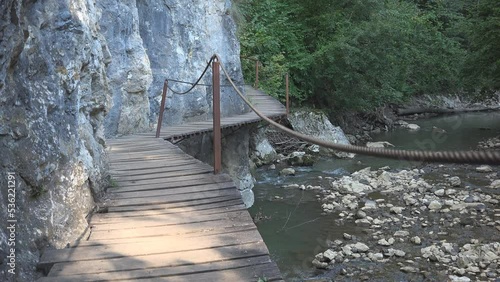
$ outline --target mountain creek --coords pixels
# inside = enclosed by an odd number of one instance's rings
[[[286,281],[394,281],[496,281],[500,275],[500,245],[498,241],[500,229],[500,194],[499,167],[463,164],[433,164],[391,160],[358,155],[352,159],[319,158],[311,167],[295,167],[295,176],[280,176],[279,171],[287,166],[278,163],[275,171],[267,166],[257,169],[255,192],[256,201],[250,212],[271,253],[273,259],[278,263]],[[420,130],[415,131],[399,128],[372,136],[373,141],[387,141],[398,149],[433,150],[476,150],[481,142],[500,135],[500,112],[443,116],[411,122],[420,125]],[[495,147],[495,141],[489,141],[489,146]]]

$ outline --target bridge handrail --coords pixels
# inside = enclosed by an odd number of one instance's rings
[[[258,116],[271,125],[280,130],[290,135],[303,140],[323,147],[340,151],[379,157],[410,161],[425,161],[430,162],[453,163],[488,164],[500,164],[500,152],[490,151],[428,151],[406,150],[379,148],[373,148],[341,144],[321,140],[292,130],[268,118],[252,105],[235,85],[224,66],[221,62],[220,66],[228,80],[240,97]]]
[[[379,148],[371,148],[352,145],[347,145],[321,140],[292,130],[272,120],[259,111],[245,96],[238,88],[232,79],[218,55],[214,54],[210,59],[205,69],[202,74],[189,90],[182,93],[185,94],[192,90],[201,80],[211,64],[212,66],[213,104],[214,164],[214,173],[218,173],[221,169],[221,148],[220,144],[221,140],[220,125],[220,81],[219,68],[221,69],[232,87],[244,102],[263,120],[279,130],[283,131],[287,134],[305,141],[314,144],[331,149],[346,152],[399,160],[426,162],[455,163],[486,164],[500,165],[500,152],[494,151],[428,151],[406,150]],[[159,118],[157,128],[156,137],[159,138],[161,125],[168,86],[168,80],[166,79],[164,84]]]

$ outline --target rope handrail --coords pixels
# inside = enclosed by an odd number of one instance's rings
[[[225,68],[218,55],[215,54],[212,58],[216,57],[226,77],[237,93],[240,97],[258,116],[271,125],[284,132],[290,135],[311,143],[327,148],[345,152],[353,153],[385,158],[410,161],[425,161],[430,162],[453,163],[488,164],[500,165],[500,152],[490,151],[425,151],[407,150],[376,148],[371,148],[352,145],[347,145],[330,142],[318,139],[295,131],[275,122],[257,110],[236,86]]]
[[[188,93],[194,89],[199,83],[211,65],[211,64],[215,57],[216,58],[214,54],[207,63],[205,68],[201,75],[198,78],[187,91],[182,92],[173,90],[169,86],[168,89],[169,89],[174,93],[179,95],[183,95]],[[168,81],[167,79],[164,81]],[[179,82],[178,80],[177,82]]]

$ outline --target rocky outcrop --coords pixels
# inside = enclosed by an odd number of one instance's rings
[[[164,80],[168,78],[190,82],[194,82],[202,72],[206,65],[208,59],[215,53],[219,54],[233,80],[239,85],[243,82],[239,57],[240,53],[239,44],[235,35],[236,27],[230,15],[231,2],[226,0],[201,1],[197,0],[152,0],[150,1],[138,1],[137,5],[140,31],[153,73],[153,82],[149,90],[149,96],[151,107],[151,123],[156,123]],[[169,90],[164,121],[165,125],[178,124],[187,121],[203,120],[211,116],[212,102],[211,87],[199,86],[187,95],[177,95]],[[223,116],[238,114],[246,110],[243,102],[230,87],[221,87],[221,110]],[[180,92],[187,90],[191,85],[171,82],[169,87]],[[210,70],[201,82],[204,84],[211,84]],[[223,80],[222,85],[229,83]]]
[[[223,0],[201,1],[160,0],[146,1],[127,0],[123,1],[57,0],[35,1],[5,0],[0,2],[0,114],[0,211],[2,218],[7,218],[7,172],[14,172],[16,183],[17,255],[16,276],[7,274],[6,256],[7,244],[6,222],[2,221],[0,231],[0,280],[32,281],[36,279],[35,269],[41,250],[47,246],[61,248],[84,236],[87,225],[86,215],[94,208],[94,199],[104,191],[106,175],[105,137],[147,130],[155,126],[163,80],[167,77],[189,81],[196,79],[212,53],[219,53],[236,83],[242,83],[238,44],[236,40],[234,24],[229,13],[230,1]],[[209,86],[195,88],[194,93],[183,96],[169,94],[165,123],[171,124],[191,120],[204,119],[211,114],[211,90]],[[243,155],[248,157],[248,142],[239,142],[237,150],[227,152],[237,163],[226,165],[234,170],[241,187],[251,187],[252,179],[239,162],[241,158],[233,152],[247,151]],[[229,88],[223,87],[222,100],[223,115],[228,115],[246,111],[243,103]],[[183,90],[186,85],[172,84],[172,88]],[[243,189],[248,198],[252,198],[251,191]],[[211,79],[208,75],[202,82],[209,84]]]
[[[322,113],[312,112],[313,111],[300,110],[302,111],[297,111],[289,115],[288,119],[294,130],[304,134],[312,136],[325,141],[336,143],[349,145],[350,144],[342,129],[338,127],[333,126],[326,116]],[[342,158],[350,158],[354,157],[354,154],[335,151],[330,149],[321,147],[320,150],[320,154],[331,155]]]
[[[258,167],[274,162],[278,157],[277,153],[273,147],[270,143],[265,134],[267,128],[258,128],[251,134],[250,143],[250,157],[252,162]]]
[[[1,14],[0,29],[2,36],[0,56],[0,153],[1,157],[0,198],[1,219],[7,219],[7,172],[15,172],[16,207],[15,216],[17,220],[16,241],[16,275],[6,273],[8,267],[3,261],[6,257],[7,244],[6,221],[2,220],[0,231],[0,280],[34,281],[36,263],[40,255],[39,250],[48,245],[61,248],[81,237],[87,227],[86,217],[93,207],[93,195],[99,194],[103,188],[102,180],[105,173],[104,136],[103,122],[110,94],[105,70],[106,52],[106,42],[99,31],[99,13],[92,1],[24,1],[6,0],[0,6]]]
[[[107,66],[107,74],[112,97],[109,112],[106,117],[106,136],[113,136],[120,134],[126,134],[146,130],[150,128],[149,116],[150,112],[148,93],[152,80],[152,73],[148,56],[139,32],[139,18],[136,0],[103,0],[97,2],[102,14],[99,25],[106,40],[109,52],[104,62]]]

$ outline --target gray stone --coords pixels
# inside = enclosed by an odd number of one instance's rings
[[[421,240],[420,237],[416,236],[414,237],[413,237],[410,239],[412,243],[417,244],[415,245],[419,245],[421,244]]]
[[[329,249],[323,253],[323,257],[327,259],[327,261],[335,261],[336,256],[337,258],[338,253],[330,249]]]
[[[314,157],[304,152],[293,152],[288,156],[287,161],[288,164],[294,166],[312,166],[314,163]]]
[[[318,259],[314,259],[312,262],[313,266],[317,268],[318,269],[326,269],[328,267],[328,263],[319,261]]]
[[[419,126],[415,124],[406,124],[401,126],[411,131],[416,131],[420,130],[420,126]]]
[[[409,236],[409,232],[404,230],[399,230],[401,231],[397,231],[394,233],[394,237],[405,237]]]
[[[369,253],[368,256],[372,261],[378,261],[383,259],[384,257],[382,253]]]
[[[355,218],[358,219],[362,219],[367,217],[367,214],[364,212],[360,210],[356,212]]]
[[[448,179],[448,180],[451,186],[456,187],[460,187],[461,183],[461,179],[457,176],[455,176]]]
[[[399,257],[403,257],[407,254],[405,252],[401,250],[396,250],[396,249],[393,251],[395,256]]]
[[[445,190],[443,189],[438,189],[440,190],[436,190],[434,193],[435,195],[440,197],[443,196],[444,196],[445,192]]]
[[[409,266],[403,266],[405,267],[401,267],[400,269],[402,272],[411,273],[418,273],[420,270],[418,268]]]
[[[491,172],[494,170],[490,167],[492,166],[486,165],[481,165],[483,166],[476,167],[476,171],[478,172],[485,173]]]
[[[344,239],[349,240],[353,239],[352,238],[352,235],[348,234],[349,233],[344,233],[343,235]]]
[[[402,212],[405,208],[403,207],[394,207],[390,208],[390,211],[395,214],[401,214]]]
[[[325,141],[336,143],[349,145],[350,144],[342,129],[338,127],[333,126],[326,116],[322,113],[304,110],[300,110],[294,112],[287,117],[293,129],[301,133],[312,136]],[[321,147],[320,150],[320,154],[331,155],[343,158],[351,158],[355,155],[350,153],[337,152],[333,150]]]
[[[342,247],[342,252],[343,252],[345,256],[351,256],[353,253],[351,246],[353,245],[347,245]]]
[[[364,204],[363,210],[364,209],[376,209],[377,207],[377,203],[374,201],[370,200],[366,200]]]
[[[470,278],[463,276],[461,276],[449,275],[450,282],[470,282],[471,280]]]
[[[272,163],[278,158],[277,154],[275,150],[270,143],[265,134],[267,128],[259,128],[255,130],[251,135],[250,142],[250,155],[252,156],[252,160],[256,163],[256,159],[263,165]]]
[[[442,204],[438,201],[435,200],[430,202],[428,208],[431,210],[438,210],[442,208]]]
[[[367,219],[366,218],[364,219],[359,219],[355,220],[355,224],[362,227],[369,227],[371,226],[371,222]]]
[[[368,251],[369,249],[369,248],[366,244],[359,242],[353,245],[353,246],[358,252],[362,252],[363,253]]]
[[[377,243],[382,246],[390,246],[391,244],[385,239],[379,239]]]
[[[496,179],[498,180],[494,180],[490,185],[490,188],[496,189],[500,189],[500,179]]]
[[[391,147],[395,147],[394,145],[386,141],[380,141],[378,142],[367,142],[366,147],[373,148],[382,148]]]
[[[295,171],[293,168],[285,168],[280,171],[280,175],[287,176],[291,176],[295,175],[296,172]]]

